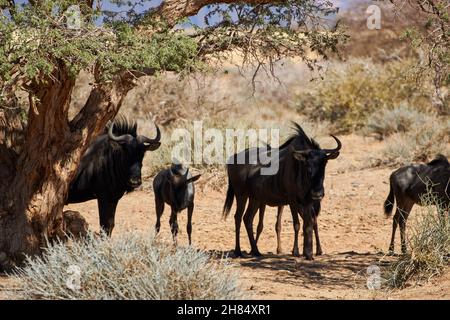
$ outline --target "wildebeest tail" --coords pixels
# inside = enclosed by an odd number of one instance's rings
[[[394,192],[392,182],[392,177],[390,180],[390,189],[389,194],[384,203],[384,211],[386,216],[389,217],[392,213],[394,205],[395,200],[394,196]]]
[[[228,179],[228,188],[225,203],[223,209],[223,217],[225,218],[228,216],[232,206],[234,199],[234,190],[232,185],[230,179]]]

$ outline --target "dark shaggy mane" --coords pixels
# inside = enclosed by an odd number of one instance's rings
[[[86,188],[96,176],[100,177],[105,181],[112,184],[114,181],[124,183],[125,173],[115,169],[124,167],[127,159],[125,154],[117,143],[111,143],[108,138],[104,136],[99,136],[88,149],[82,159],[76,176],[74,180],[80,188]],[[129,134],[136,137],[137,131],[137,125],[135,121],[131,121],[119,114],[114,120],[114,134],[117,135]],[[104,132],[106,135],[111,124],[111,122],[106,127]]]
[[[301,139],[303,141],[307,144],[308,144],[311,149],[320,149],[320,147],[318,143],[313,139],[307,136],[302,127],[297,123],[292,121],[293,128],[292,129],[296,132],[288,138],[288,140],[283,143],[279,148],[280,149],[286,148],[288,146],[295,140],[297,139]]]
[[[134,121],[128,119],[124,116],[122,115],[118,115],[114,120],[114,126],[113,133],[116,135],[120,135],[129,134],[136,138],[137,135],[137,123]],[[111,124],[111,122],[106,126],[105,131],[106,134]]]
[[[433,160],[428,163],[428,165],[432,165],[430,166],[442,164],[450,165],[448,160],[444,155],[440,154],[438,154]]]

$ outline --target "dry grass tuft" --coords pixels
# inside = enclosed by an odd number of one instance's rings
[[[449,266],[450,258],[450,216],[446,213],[450,208],[445,208],[440,200],[433,193],[429,192],[421,199],[425,205],[422,209],[417,222],[409,231],[410,235],[408,241],[408,252],[400,256],[393,263],[387,273],[387,283],[390,287],[397,288],[403,288],[408,284],[412,282],[421,283],[419,282],[427,281],[433,277],[441,274],[445,268]]]
[[[49,246],[41,258],[27,259],[27,265],[16,272],[20,283],[20,298],[31,299],[157,299],[238,299],[243,297],[237,284],[238,274],[226,260],[215,260],[208,254],[192,247],[176,247],[158,240],[149,235],[127,233],[111,239],[105,236],[89,235],[85,240],[72,242],[68,245],[61,243]]]

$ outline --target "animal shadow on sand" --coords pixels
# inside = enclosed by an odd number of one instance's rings
[[[346,252],[327,254],[320,256],[315,256],[313,261],[308,261],[303,258],[296,258],[289,254],[276,254],[269,252],[260,257],[253,257],[247,254],[242,258],[233,259],[232,261],[240,266],[253,269],[257,272],[261,272],[265,275],[264,279],[280,283],[296,285],[301,285],[307,288],[312,288],[325,287],[329,289],[360,288],[366,285],[367,278],[369,277],[368,271],[368,267],[373,265],[378,266],[381,270],[389,264],[389,258],[382,253],[359,252],[350,251]],[[233,251],[210,251],[209,253],[216,258],[227,257],[234,257]],[[268,271],[271,275],[269,280],[267,277]]]

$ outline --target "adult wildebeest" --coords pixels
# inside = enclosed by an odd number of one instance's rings
[[[397,208],[393,220],[393,226],[389,252],[393,253],[395,236],[397,225],[400,225],[401,249],[404,254],[406,251],[406,243],[405,234],[406,222],[410,212],[414,204],[423,205],[422,201],[424,196],[429,192],[433,193],[439,201],[442,201],[442,207],[447,209],[450,204],[450,165],[446,157],[442,155],[438,155],[435,159],[426,164],[415,164],[402,167],[392,173],[390,177],[390,192],[384,204],[384,209],[386,216],[391,216],[394,205],[394,201],[397,201]]]
[[[321,209],[321,201],[315,201],[312,207],[313,221],[314,225],[313,226],[316,244],[316,255],[322,255],[323,252],[321,247],[318,230],[318,226],[317,219]],[[277,209],[277,218],[275,228],[277,239],[277,254],[281,254],[283,252],[281,244],[281,222],[283,210],[284,206],[279,206]],[[263,230],[263,222],[265,210],[265,206],[262,206],[259,211],[259,219],[257,228],[256,239],[256,243],[257,243],[261,234]],[[301,212],[298,213],[302,216]]]
[[[170,168],[160,171],[154,179],[153,186],[155,197],[155,205],[157,220],[155,227],[157,234],[160,229],[160,219],[163,213],[165,203],[171,206],[171,215],[169,221],[174,241],[176,245],[176,239],[178,231],[177,217],[178,213],[187,208],[188,212],[187,226],[187,230],[189,245],[191,245],[192,222],[192,218],[194,206],[194,199],[195,193],[194,182],[199,179],[201,175],[192,176],[188,168],[180,164],[173,163]]]
[[[107,129],[105,133],[95,139],[83,156],[75,177],[70,185],[67,203],[77,203],[97,199],[99,212],[100,224],[103,231],[110,236],[114,227],[115,213],[118,202],[126,192],[130,192],[141,185],[141,171],[143,158],[146,151],[156,150],[160,145],[161,133],[156,125],[157,134],[154,140],[141,135],[137,135],[137,123],[128,121],[124,118],[117,118]]]
[[[304,235],[303,254],[308,260],[312,260],[312,234],[314,223],[312,208],[315,202],[322,199],[324,195],[324,189],[323,185],[325,174],[325,168],[328,160],[337,158],[342,145],[338,138],[332,136],[339,145],[334,149],[321,149],[318,143],[308,137],[300,126],[294,122],[296,133],[281,146],[276,153],[271,149],[271,162],[278,161],[278,170],[274,175],[261,175],[261,169],[265,166],[259,162],[255,164],[250,163],[240,164],[236,162],[244,156],[247,160],[256,148],[251,148],[234,155],[227,166],[229,184],[223,212],[225,218],[229,213],[235,196],[237,204],[235,216],[235,229],[236,237],[235,256],[241,256],[240,243],[240,227],[243,214],[245,225],[251,246],[251,254],[256,256],[260,255],[253,233],[253,219],[258,209],[265,205],[274,206],[280,206],[289,205],[291,210],[295,233],[293,255],[299,257],[298,242],[298,235],[300,227],[298,213],[302,211],[304,223],[303,229]],[[247,200],[250,201],[245,211]]]

